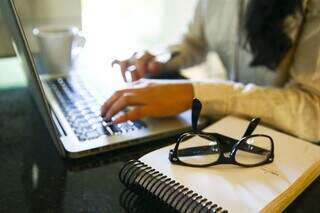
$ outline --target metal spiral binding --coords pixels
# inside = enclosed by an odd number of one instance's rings
[[[184,186],[159,172],[139,160],[131,160],[123,166],[119,173],[119,180],[126,186],[130,193],[127,192],[127,196],[122,196],[122,200],[127,206],[133,204],[141,203],[141,197],[138,199],[131,196],[133,192],[137,193],[145,198],[156,200],[158,204],[152,204],[153,208],[158,207],[176,212],[183,212],[187,213],[194,212],[228,212],[221,207],[215,204]],[[139,211],[144,213],[140,207]]]

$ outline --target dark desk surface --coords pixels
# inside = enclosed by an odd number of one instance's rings
[[[24,88],[16,88],[18,89],[1,90],[0,95],[0,212],[123,212],[127,212],[120,206],[119,197],[124,188],[118,179],[118,171],[126,160],[136,158],[165,144],[159,141],[150,144],[93,157],[72,161],[62,159],[58,154],[28,91]],[[320,212],[320,177],[311,186],[307,188],[287,210],[289,212]]]

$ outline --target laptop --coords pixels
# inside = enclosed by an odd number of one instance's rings
[[[55,76],[46,75],[45,77],[40,74],[43,68],[37,62],[36,56],[32,53],[25,33],[26,30],[21,21],[13,0],[0,0],[0,7],[3,18],[8,28],[13,46],[28,80],[28,85],[38,108],[45,122],[55,144],[59,152],[63,157],[74,158],[78,158],[99,153],[144,143],[178,134],[191,128],[191,115],[190,110],[178,115],[174,117],[157,119],[146,119],[135,121],[129,121],[123,124],[111,125],[107,124],[100,116],[100,108],[99,97],[96,96],[96,90],[86,86],[85,79],[75,75]],[[112,88],[110,88],[110,94],[112,94]],[[204,120],[200,121],[203,125]]]

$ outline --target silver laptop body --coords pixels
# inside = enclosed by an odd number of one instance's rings
[[[103,123],[102,119],[98,122],[87,125],[90,129],[93,125],[99,129],[99,134],[89,133],[85,132],[82,136],[83,130],[77,132],[73,123],[70,123],[70,116],[64,107],[61,106],[65,103],[59,99],[64,98],[61,90],[59,96],[59,90],[72,89],[76,90],[80,87],[86,90],[86,93],[92,95],[93,100],[97,100],[101,101],[101,97],[96,97],[94,91],[85,87],[84,79],[78,76],[57,76],[39,75],[41,67],[36,63],[36,59],[32,54],[16,9],[13,0],[0,0],[1,13],[10,32],[10,38],[27,77],[30,90],[58,150],[63,157],[77,158],[90,155],[151,141],[157,139],[159,139],[183,132],[190,128],[191,124],[191,115],[190,111],[185,112],[175,117],[158,119],[145,119],[137,123],[133,122],[126,123],[125,126],[114,126],[115,130]],[[97,104],[91,103],[90,108],[97,117],[100,106],[98,101]],[[71,89],[70,82],[76,84]],[[77,118],[72,117],[72,122],[77,121]],[[65,95],[71,91],[63,93]],[[103,130],[106,130],[104,135]]]

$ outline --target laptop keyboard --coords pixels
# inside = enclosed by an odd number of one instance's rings
[[[146,124],[141,121],[129,121],[121,124],[111,125],[100,116],[100,105],[85,87],[77,77],[73,77],[71,78],[61,78],[53,80],[48,81],[49,86],[55,95],[66,118],[80,141],[92,140],[99,137],[103,135],[108,135],[106,136],[124,134],[128,132],[137,130],[138,129],[146,128]]]

